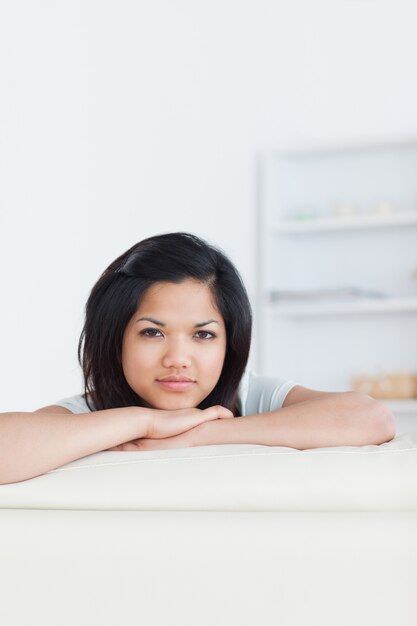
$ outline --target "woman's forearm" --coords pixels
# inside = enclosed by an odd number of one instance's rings
[[[202,424],[194,429],[194,445],[203,445],[235,443],[290,447],[302,450],[319,447],[377,445],[395,438],[395,418],[385,405],[364,395],[351,392],[342,392],[288,406],[274,411],[226,420],[216,420]]]
[[[58,414],[33,412],[21,413],[0,413],[0,484],[22,481],[39,475],[77,459],[100,451],[138,437],[147,437],[149,419],[146,409],[139,407],[126,407],[81,414]]]

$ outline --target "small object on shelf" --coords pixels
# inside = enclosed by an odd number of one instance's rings
[[[339,203],[334,207],[333,214],[337,217],[348,217],[352,216],[356,214],[356,210],[354,206],[350,203],[346,202],[341,202],[343,203]]]
[[[297,212],[291,213],[290,219],[298,220],[302,221],[307,220],[314,219],[316,218],[316,214],[314,210],[306,208],[307,209],[302,209],[295,211]]]
[[[393,206],[389,203],[384,201],[378,203],[375,208],[374,211],[377,215],[382,215],[380,216],[387,215],[392,215],[394,211]]]
[[[351,387],[353,391],[365,393],[370,396],[377,399],[410,399],[417,398],[417,375],[409,372],[402,372],[382,375],[378,377],[368,376],[358,376],[351,379]]]

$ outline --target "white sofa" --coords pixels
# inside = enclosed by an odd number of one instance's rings
[[[141,452],[103,452],[91,455],[29,480],[0,486],[0,623],[4,626],[105,626],[116,625],[243,626],[417,626],[417,433],[410,433],[378,446],[320,448],[300,451],[292,448],[255,445],[219,445]]]

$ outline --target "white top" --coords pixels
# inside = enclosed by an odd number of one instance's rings
[[[256,414],[270,411],[281,408],[286,396],[291,389],[299,383],[289,380],[285,380],[270,376],[256,374],[253,370],[249,370],[244,373],[238,389],[238,401],[240,412],[242,416]],[[82,413],[91,412],[82,394],[72,396],[54,402],[53,404],[65,407],[74,413]],[[91,400],[90,405],[94,406]]]

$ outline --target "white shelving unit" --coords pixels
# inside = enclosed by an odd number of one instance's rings
[[[308,387],[326,390],[350,390],[352,376],[417,371],[417,140],[391,144],[310,149],[264,154],[259,163],[258,258],[258,288],[255,318],[256,369],[261,373],[291,378]],[[417,399],[395,404],[395,411],[415,412],[417,426]],[[296,298],[300,292],[309,293],[312,297]],[[352,297],[347,290],[354,290],[363,296]],[[331,297],[336,289],[345,297]],[[318,297],[318,292],[327,293],[327,297]]]

